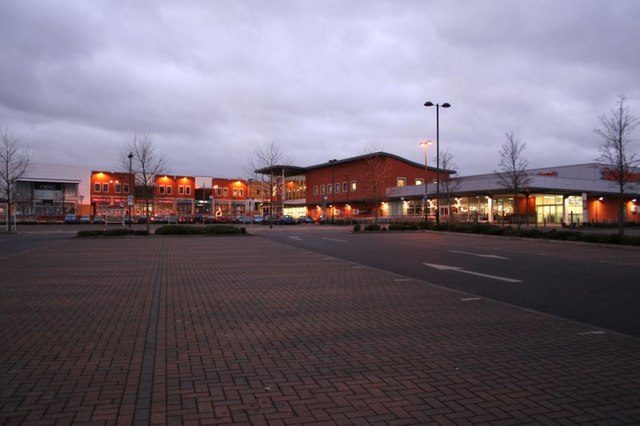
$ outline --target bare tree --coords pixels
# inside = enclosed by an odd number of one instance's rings
[[[460,184],[458,180],[451,180],[451,174],[445,172],[442,182],[442,186],[446,200],[449,213],[451,219],[455,218],[451,210],[451,201]],[[442,169],[447,170],[455,170],[457,166],[454,163],[454,155],[448,150],[447,150],[441,154],[441,158],[440,163]]]
[[[626,99],[625,95],[620,95],[615,107],[610,111],[609,115],[601,115],[600,120],[602,127],[594,130],[603,140],[600,150],[600,156],[596,161],[603,163],[607,168],[605,172],[607,176],[615,181],[618,189],[619,201],[618,224],[618,232],[620,236],[624,236],[624,196],[630,184],[637,181],[637,174],[634,170],[640,166],[640,160],[636,157],[636,153],[631,151],[631,134],[638,123],[637,118],[631,115],[628,108],[625,104]]]
[[[17,140],[10,135],[7,129],[0,130],[0,195],[5,199],[7,208],[6,211],[6,228],[7,232],[12,232],[12,227],[10,214],[12,205],[16,194],[16,186],[19,179],[26,174],[31,162],[31,153],[27,148],[18,144]]]
[[[257,182],[261,182],[262,188],[267,187],[268,192],[267,197],[269,201],[270,211],[270,221],[274,214],[274,202],[277,198],[276,196],[278,191],[277,184],[279,177],[275,175],[276,171],[276,166],[281,166],[288,162],[276,141],[274,140],[266,144],[261,144],[254,152],[250,160],[250,166]],[[283,184],[281,197],[283,212],[284,210],[284,181]],[[267,173],[262,173],[258,171],[264,171]]]
[[[386,190],[390,175],[390,165],[387,160],[379,145],[372,141],[365,146],[364,160],[356,172],[360,184],[360,188],[372,211],[374,216],[374,225],[378,224],[379,211],[378,206],[385,198],[386,194]]]
[[[526,170],[528,166],[527,160],[523,157],[523,153],[526,147],[526,143],[515,136],[511,131],[506,134],[506,141],[501,147],[499,151],[499,159],[497,175],[499,184],[503,187],[512,191],[514,198],[513,197],[514,214],[516,218],[518,230],[520,227],[520,223],[518,201],[518,196],[530,183],[531,179]]]
[[[145,211],[147,231],[149,230],[150,214],[150,204],[152,203],[156,176],[167,172],[167,161],[165,156],[157,151],[152,138],[148,133],[144,132],[140,134],[136,133],[132,141],[120,155],[120,162],[121,166],[124,170],[128,170],[130,163],[135,177],[135,183],[132,194],[136,194],[136,187],[140,188],[140,194],[145,204]],[[128,157],[132,154],[131,161]]]

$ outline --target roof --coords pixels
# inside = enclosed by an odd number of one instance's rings
[[[322,168],[333,167],[337,165],[346,164],[361,161],[373,157],[385,157],[394,159],[416,167],[424,167],[424,165],[387,152],[380,151],[378,152],[370,153],[338,160],[330,160],[326,162],[305,167],[289,165],[276,165],[255,170],[256,173],[265,174],[271,174],[280,175],[284,172],[285,177],[304,174],[308,171]],[[441,172],[453,174],[457,171],[441,169]],[[437,171],[437,169],[432,167],[428,167],[430,170]]]

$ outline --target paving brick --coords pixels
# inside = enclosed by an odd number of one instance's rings
[[[255,238],[170,238],[74,239],[57,245],[55,250],[39,249],[0,260],[0,324],[0,424],[132,424],[135,418],[154,424],[529,424],[640,424],[640,339],[619,334],[579,335],[590,327],[485,300],[472,304],[460,302],[459,294],[418,281],[396,282],[397,275],[369,268],[355,269],[351,263]]]

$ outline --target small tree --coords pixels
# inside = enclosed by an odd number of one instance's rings
[[[631,134],[638,122],[637,118],[631,115],[625,103],[626,99],[625,95],[620,95],[615,107],[611,110],[609,115],[601,115],[600,120],[602,127],[594,130],[603,140],[600,150],[600,155],[597,160],[606,166],[605,176],[614,180],[618,189],[619,201],[618,224],[618,232],[620,236],[624,235],[624,196],[630,184],[637,181],[637,174],[634,170],[640,166],[640,160],[636,157],[636,153],[631,151]]]
[[[381,151],[379,146],[374,142],[370,142],[365,148],[364,160],[357,171],[358,182],[361,182],[361,190],[374,214],[374,225],[377,225],[379,216],[378,211],[378,205],[386,198],[386,189],[390,174],[390,166],[387,160],[387,156]]]
[[[268,197],[270,208],[270,218],[274,217],[274,197],[277,193],[277,182],[278,178],[275,174],[275,167],[288,162],[276,141],[271,141],[270,143],[260,145],[254,152],[250,160],[251,173],[255,176],[256,181],[260,180],[262,189],[267,185],[269,193]],[[284,194],[281,194],[283,206],[284,213]],[[267,173],[257,172],[260,170],[269,172]],[[283,184],[283,192],[284,190],[284,181]],[[270,220],[270,226],[272,225]]]
[[[527,160],[523,157],[523,153],[526,147],[526,143],[515,136],[511,131],[506,134],[506,141],[501,147],[499,151],[499,159],[497,175],[499,184],[506,189],[511,190],[514,197],[513,201],[514,213],[517,219],[517,227],[520,228],[520,220],[518,216],[519,211],[518,204],[518,196],[530,183],[531,179],[526,170],[528,166]]]
[[[141,187],[141,195],[145,205],[145,211],[147,231],[149,230],[150,214],[150,205],[153,199],[156,176],[167,171],[166,158],[163,154],[157,152],[153,141],[150,135],[146,132],[141,134],[135,133],[133,140],[120,155],[120,161],[121,167],[125,170],[129,170],[129,154],[133,155],[131,160],[132,170],[135,177],[136,186]],[[133,193],[135,195],[135,187]]]
[[[17,191],[16,185],[18,180],[26,174],[31,162],[31,154],[28,149],[18,144],[17,140],[12,137],[6,129],[0,131],[0,195],[5,199],[7,208],[6,211],[6,228],[7,232],[12,232],[11,216],[10,218],[11,207]]]
[[[454,218],[451,211],[451,201],[460,184],[459,180],[452,180],[450,173],[445,173],[442,182],[442,186],[446,200],[450,218]],[[442,153],[440,163],[442,169],[447,170],[455,170],[457,166],[454,163],[454,155],[448,150]]]

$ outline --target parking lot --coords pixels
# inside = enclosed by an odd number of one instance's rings
[[[419,280],[303,250],[255,236],[242,237],[194,238],[171,237],[94,239],[55,239],[51,244],[7,254],[0,258],[0,325],[0,424],[209,424],[213,423],[256,424],[518,424],[637,424],[640,420],[640,343],[639,339],[441,288]]]

